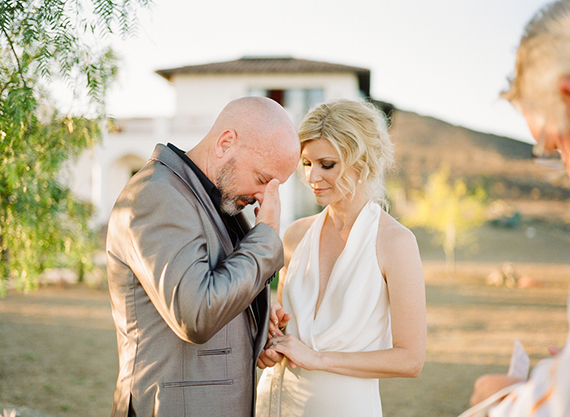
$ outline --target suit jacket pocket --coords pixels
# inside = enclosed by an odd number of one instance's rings
[[[222,355],[231,353],[232,349],[230,348],[220,348],[218,349],[208,349],[198,350],[197,352],[198,356],[203,356]]]
[[[229,373],[228,364],[229,359],[232,355],[232,349],[226,345],[222,345],[218,344],[218,346],[200,346],[202,349],[197,349],[190,353],[185,363],[185,371],[181,379],[188,380],[213,380],[217,381],[224,380],[228,380],[232,378]]]
[[[233,379],[227,379],[225,380],[215,380],[193,381],[182,381],[164,382],[163,385],[164,388],[180,388],[189,387],[208,386],[231,385],[233,385]]]

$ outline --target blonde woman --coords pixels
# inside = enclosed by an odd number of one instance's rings
[[[286,231],[284,237],[285,265],[280,274],[278,302],[272,306],[272,321],[266,355],[273,358],[277,352],[286,358],[274,367],[265,369],[258,387],[257,416],[333,416],[337,417],[382,416],[378,378],[418,377],[424,364],[426,343],[425,289],[419,252],[414,235],[385,211],[384,172],[393,162],[393,151],[383,115],[371,104],[359,101],[339,100],[314,107],[302,122],[299,133],[301,144],[301,169],[314,194],[317,203],[326,207],[320,214],[296,221]]]

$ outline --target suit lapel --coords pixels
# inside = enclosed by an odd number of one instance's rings
[[[266,287],[255,299],[250,308],[250,310],[257,311],[257,316],[255,317],[257,325],[257,334],[254,334],[254,358],[258,357],[264,347],[267,340],[269,325],[270,295],[270,286],[266,284]]]
[[[159,162],[166,166],[185,183],[194,194],[214,224],[216,232],[222,245],[224,251],[227,257],[235,250],[234,249],[231,239],[224,223],[198,178],[189,166],[175,153],[164,145],[158,144],[156,147],[151,159]],[[265,343],[268,330],[268,316],[270,300],[270,290],[268,284],[265,289],[260,293],[248,307],[248,315],[251,329],[254,340],[254,358],[258,357]],[[251,226],[243,213],[239,213],[236,217],[237,221],[245,236],[249,231]]]
[[[167,147],[158,143],[151,158],[161,163],[166,166],[177,176],[184,182],[196,197],[214,224],[216,232],[226,255],[229,256],[233,251],[233,247],[231,239],[223,222],[219,214],[198,178],[189,166],[175,153]]]
[[[258,348],[261,343],[260,339],[263,339],[263,344],[265,340],[262,335],[267,334],[268,329],[263,330],[264,324],[264,315],[269,311],[267,301],[265,301],[266,296],[264,294],[266,290],[264,290],[258,295],[248,307],[248,313],[252,335],[254,339],[254,357],[257,358],[262,350]],[[244,236],[251,228],[251,226],[243,213],[240,213],[235,216],[237,223],[244,233]]]
[[[270,286],[268,284],[258,295],[248,307],[248,312],[252,333],[254,340],[254,358],[258,357],[265,345],[267,339],[269,323],[270,295]],[[237,222],[245,234],[251,229],[250,225],[244,214],[240,213],[236,217]]]

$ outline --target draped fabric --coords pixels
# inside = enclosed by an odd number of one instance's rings
[[[490,417],[570,417],[570,335],[568,335],[564,349],[555,357],[541,360],[535,366],[527,382],[523,383],[489,412]],[[567,308],[569,323],[570,321],[570,292],[569,295]]]
[[[292,316],[286,332],[296,336],[309,347],[317,351],[356,352],[392,348],[389,305],[386,283],[378,265],[376,247],[378,223],[383,210],[375,203],[369,201],[360,212],[351,230],[345,247],[335,264],[328,281],[320,307],[316,310],[319,287],[319,250],[321,231],[328,212],[328,207],[318,216],[293,253],[284,282],[283,305]],[[307,371],[300,368],[292,369],[284,364],[265,371],[259,384],[257,416],[313,416],[332,415],[340,417],[357,415],[382,416],[377,379],[356,378],[320,371]]]

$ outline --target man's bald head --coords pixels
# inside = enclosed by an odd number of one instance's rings
[[[244,97],[231,102],[223,109],[206,136],[195,148],[188,152],[189,156],[215,185],[220,189],[224,202],[228,201],[237,211],[242,207],[241,203],[252,204],[255,200],[262,201],[267,183],[275,178],[283,184],[295,170],[300,156],[300,144],[297,132],[286,111],[276,102],[270,99],[261,97]]]
[[[292,123],[284,109],[276,101],[263,97],[243,97],[232,101],[224,107],[215,122],[212,129],[222,129],[240,127],[245,127],[254,128],[256,123],[262,122],[274,125],[277,123]]]
[[[226,130],[231,129],[237,133],[240,145],[260,150],[264,149],[279,153],[283,156],[292,156],[298,159],[300,152],[300,147],[296,129],[283,107],[273,100],[263,97],[244,97],[235,100],[226,105],[216,120],[209,134],[216,138]]]

